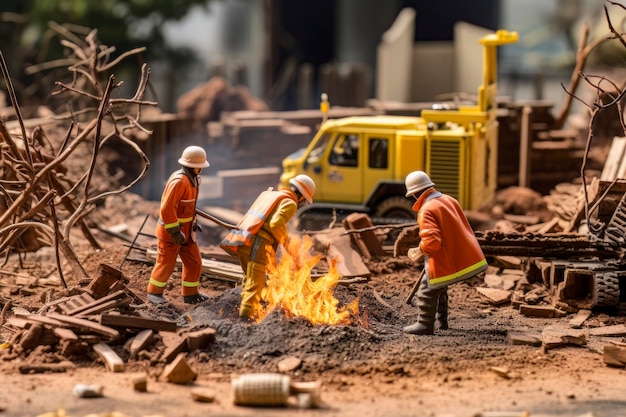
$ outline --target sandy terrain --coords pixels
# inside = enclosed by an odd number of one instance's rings
[[[69,416],[106,415],[115,411],[130,417],[157,416],[253,415],[388,416],[473,416],[481,412],[510,411],[529,412],[531,416],[579,416],[592,411],[595,417],[626,415],[623,391],[624,369],[605,366],[602,359],[603,345],[622,338],[589,337],[584,347],[562,347],[546,351],[540,347],[511,344],[507,336],[512,333],[540,334],[547,326],[566,327],[571,316],[550,319],[524,317],[509,304],[498,307],[491,306],[475,289],[484,284],[479,277],[450,288],[450,329],[436,332],[435,336],[411,336],[403,334],[401,328],[415,320],[415,307],[404,303],[419,270],[405,257],[390,257],[367,262],[373,276],[368,282],[336,286],[335,295],[341,306],[359,299],[359,313],[348,325],[312,325],[304,318],[286,318],[282,311],[274,311],[259,324],[242,323],[237,316],[239,288],[202,276],[202,288],[212,299],[197,306],[183,305],[179,292],[179,275],[175,272],[165,296],[172,302],[166,306],[136,305],[135,309],[145,315],[176,321],[181,329],[211,327],[217,330],[217,339],[209,349],[188,353],[187,360],[198,376],[192,384],[178,385],[166,382],[161,376],[165,364],[158,361],[160,345],[137,359],[130,359],[124,345],[111,345],[125,361],[125,371],[121,373],[108,372],[94,353],[70,358],[78,367],[65,373],[22,375],[17,369],[20,364],[63,360],[53,346],[15,356],[10,349],[0,349],[0,366],[4,383],[0,395],[1,416],[65,415],[44,413],[62,410]],[[301,366],[285,373],[294,381],[319,381],[322,387],[320,408],[300,409],[293,395],[287,407],[265,408],[234,406],[231,378],[247,373],[278,372],[278,362],[291,357],[301,359]],[[97,236],[105,248],[97,252],[82,242],[75,246],[86,269],[94,274],[101,263],[119,267],[128,248],[115,238],[99,232]],[[21,266],[12,256],[2,270],[41,276],[54,269],[54,260],[31,256]],[[122,269],[130,289],[143,296],[151,268],[149,264],[126,261]],[[624,323],[624,317],[610,311],[596,313],[586,322],[584,328]],[[75,397],[71,390],[78,384],[103,384],[105,397],[89,399]],[[28,296],[13,295],[0,300],[35,311],[41,304],[41,293]],[[191,397],[191,390],[199,387],[210,388],[215,394],[215,401],[210,403],[196,402]],[[148,393],[134,392],[131,382],[133,375],[148,374]],[[104,223],[117,224],[120,219],[109,212],[101,215]],[[0,339],[9,341],[13,331],[3,327]],[[146,203],[144,214],[155,210],[154,203]],[[134,198],[133,209],[141,212]],[[203,250],[215,250],[213,246],[203,246]],[[70,280],[68,286],[80,285]],[[130,213],[118,208],[117,213]]]

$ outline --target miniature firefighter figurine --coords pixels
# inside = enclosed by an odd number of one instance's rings
[[[201,273],[202,263],[200,251],[196,240],[195,231],[201,231],[201,227],[196,220],[196,206],[199,192],[200,180],[199,173],[210,165],[206,158],[206,152],[199,146],[190,146],[185,148],[178,162],[183,168],[172,173],[168,180],[162,195],[160,209],[160,214],[156,228],[156,236],[158,240],[158,250],[156,262],[152,271],[147,290],[148,296],[148,301],[154,304],[160,304],[168,302],[163,295],[166,284],[175,267],[177,256],[180,256],[182,263],[182,295],[185,303],[195,304],[209,298],[199,292],[199,278]]]
[[[417,308],[419,316],[417,322],[403,329],[404,333],[420,335],[433,335],[436,321],[440,330],[448,329],[448,300],[447,285],[470,278],[484,271],[488,266],[485,257],[464,213],[457,200],[436,190],[435,185],[426,173],[421,171],[415,171],[408,174],[405,180],[407,198],[413,196],[416,201],[412,208],[417,213],[420,241],[419,247],[410,250],[410,259],[415,260],[424,259],[424,272],[417,291]]]
[[[266,267],[268,260],[267,252],[270,247],[276,248],[279,243],[286,248],[288,239],[287,223],[296,213],[299,205],[312,202],[316,189],[315,183],[309,176],[301,174],[289,180],[289,188],[277,191],[269,189],[260,194],[234,230],[233,228],[222,241],[220,245],[225,251],[238,257],[244,273],[241,291],[241,302],[239,316],[244,319],[250,320],[257,316],[260,309],[261,292],[265,285]]]

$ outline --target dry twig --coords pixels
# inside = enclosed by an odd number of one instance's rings
[[[99,244],[91,234],[85,220],[97,203],[112,195],[125,192],[145,176],[150,161],[131,137],[133,130],[152,133],[141,125],[141,109],[145,106],[155,106],[156,102],[143,100],[150,72],[145,64],[141,69],[141,81],[131,98],[113,97],[113,93],[122,83],[115,83],[115,75],[107,73],[120,61],[145,50],[140,48],[112,57],[115,48],[98,45],[96,30],[91,30],[83,40],[61,25],[51,24],[54,31],[64,38],[61,42],[71,52],[65,61],[30,68],[31,73],[61,64],[67,65],[72,78],[71,82],[56,82],[60,88],[54,95],[64,95],[69,110],[65,119],[70,125],[58,150],[40,126],[29,135],[22,118],[4,59],[0,60],[3,75],[21,130],[21,137],[13,138],[4,120],[0,123],[0,253],[15,251],[33,251],[44,245],[55,245],[57,249],[57,262],[62,276],[58,255],[59,251],[68,262],[76,279],[80,281],[88,277],[73,249],[70,239],[70,232],[77,224],[89,242],[98,249]],[[109,174],[100,162],[99,153],[102,146],[114,139],[119,140],[136,155],[142,166],[141,172],[129,184],[121,186],[110,183]],[[84,160],[78,167],[83,172],[69,172],[67,163],[72,157]],[[109,183],[110,187],[99,187],[95,178]],[[91,157],[87,163],[84,156],[85,147],[90,149]]]

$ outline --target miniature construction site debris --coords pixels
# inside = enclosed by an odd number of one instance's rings
[[[626,367],[626,344],[619,342],[613,342],[604,346],[603,353],[603,360],[607,365],[617,367]]]
[[[133,376],[131,380],[133,385],[133,389],[136,391],[141,392],[147,392],[147,375],[145,374],[140,374]]]
[[[214,402],[216,394],[212,389],[203,387],[199,387],[191,390],[191,396],[194,401],[201,402]]]
[[[83,398],[97,398],[103,396],[103,391],[104,387],[101,385],[97,385],[77,384],[73,389],[73,393],[76,397]]]
[[[260,373],[256,374],[244,374],[232,380],[232,386],[234,394],[234,404],[245,406],[287,406],[290,396],[295,396],[297,403],[300,408],[311,408],[318,407],[321,403],[320,393],[322,384],[318,381],[304,382],[292,382],[289,376],[276,373]]]
[[[177,384],[185,384],[190,382],[196,379],[197,375],[192,369],[189,365],[185,357],[185,353],[179,353],[175,359],[169,364],[165,368],[163,372],[163,376],[168,380],[166,381]]]

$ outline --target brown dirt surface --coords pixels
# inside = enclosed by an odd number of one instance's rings
[[[478,278],[450,287],[450,330],[438,330],[434,336],[413,336],[402,334],[402,327],[416,320],[416,308],[404,302],[420,271],[407,257],[389,257],[366,262],[373,275],[368,282],[336,286],[335,295],[342,306],[359,298],[359,313],[349,325],[312,325],[304,318],[287,318],[282,311],[274,311],[258,324],[243,323],[238,317],[239,287],[202,275],[201,288],[211,299],[193,307],[182,303],[179,291],[180,275],[175,271],[164,296],[171,302],[165,306],[133,305],[133,310],[143,316],[175,321],[182,330],[194,330],[209,326],[216,330],[216,340],[209,348],[187,353],[187,361],[198,377],[191,384],[179,385],[166,382],[162,376],[165,365],[157,359],[164,348],[158,339],[154,348],[131,360],[125,344],[110,345],[126,363],[124,372],[110,373],[93,351],[71,359],[76,367],[63,373],[21,375],[18,370],[20,364],[65,361],[54,346],[40,346],[30,352],[15,354],[11,348],[0,349],[0,369],[3,385],[0,395],[0,416],[207,416],[296,415],[307,416],[473,416],[490,410],[493,416],[515,416],[526,410],[532,416],[579,416],[592,411],[595,417],[625,415],[623,389],[624,369],[607,367],[602,361],[602,347],[617,338],[589,337],[587,345],[546,350],[539,347],[511,344],[507,337],[512,332],[539,335],[547,326],[568,327],[569,316],[554,319],[524,317],[509,304],[494,308],[475,289],[485,284]],[[233,405],[232,377],[248,373],[278,372],[278,363],[292,356],[302,361],[298,368],[284,372],[293,381],[320,381],[322,404],[317,408],[299,408],[293,396],[286,407],[247,407]],[[146,214],[154,215],[159,205],[130,194],[112,199],[92,216],[102,228],[124,223],[136,234]],[[73,242],[84,268],[93,275],[102,263],[118,268],[128,251],[127,244],[107,234],[95,232],[103,248],[96,251],[77,236]],[[10,273],[39,278],[56,276],[54,257],[40,252],[26,256],[21,265],[14,254],[0,270],[4,282]],[[54,283],[30,288],[32,293],[2,291],[0,301],[35,312],[43,305],[42,293],[53,290],[58,297],[65,291],[58,280]],[[128,288],[144,298],[151,264],[127,260],[121,269],[128,282]],[[584,325],[590,327],[624,323],[624,317],[612,312],[596,312]],[[78,398],[71,393],[76,384],[104,385],[104,398]],[[214,402],[194,402],[191,390],[205,387],[215,394]],[[144,373],[148,375],[148,392],[137,392],[132,389],[132,377]],[[11,339],[13,330],[3,326],[0,341]],[[209,241],[202,248],[204,253],[220,250]],[[65,276],[69,288],[82,285]],[[518,414],[495,413],[515,410]]]

